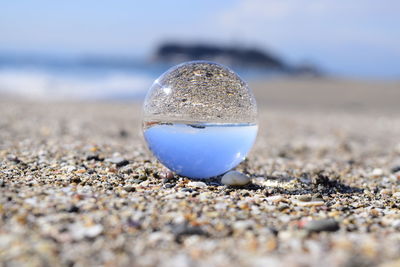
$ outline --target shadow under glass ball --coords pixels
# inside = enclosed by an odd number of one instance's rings
[[[157,159],[168,168],[180,175],[192,178],[207,178],[223,174],[238,165],[246,157],[254,142],[258,131],[257,120],[257,110],[255,98],[248,86],[237,74],[225,66],[215,63],[204,61],[193,61],[181,64],[168,70],[155,81],[146,96],[143,108],[143,134],[149,148]]]

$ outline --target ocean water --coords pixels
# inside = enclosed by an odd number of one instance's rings
[[[155,124],[144,130],[144,136],[154,156],[164,165],[180,175],[192,178],[207,178],[223,174],[238,165],[246,156],[250,150],[256,138],[258,127],[256,124],[201,124],[197,123],[191,124],[179,124],[166,123],[162,124]]]
[[[143,100],[147,91],[157,77],[174,64],[169,64],[158,62],[151,62],[145,59],[129,58],[112,58],[96,57],[86,58],[70,56],[26,55],[12,55],[0,53],[0,95],[5,93],[21,97],[38,99],[95,100],[102,100],[106,99],[119,100]],[[246,79],[253,76],[262,77],[257,72],[247,70],[242,73]]]
[[[164,71],[166,67],[162,64],[153,64],[139,59],[119,60],[92,59],[86,61],[80,58],[66,57],[35,57],[5,56],[0,54],[0,94],[8,94],[20,97],[39,99],[94,100],[102,100],[106,99],[119,100],[131,99],[142,100],[153,81],[158,75]]]

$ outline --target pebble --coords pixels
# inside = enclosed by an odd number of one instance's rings
[[[79,178],[81,177],[75,176],[73,177],[72,177],[69,179],[71,183],[75,183],[79,184],[82,180]]]
[[[181,192],[183,191],[175,193],[174,194],[170,194],[165,197],[167,199],[182,199],[186,197],[186,192]]]
[[[394,220],[392,223],[392,227],[396,229],[396,230],[400,230],[400,219],[396,219],[398,220]]]
[[[10,155],[6,158],[10,161],[11,161],[15,163],[20,163],[21,162],[19,158],[17,156],[13,155]]]
[[[392,191],[388,189],[382,189],[380,192],[381,195],[387,196],[392,194]]]
[[[370,215],[374,217],[378,217],[380,214],[380,213],[376,208],[375,210],[374,208],[370,210],[369,213]]]
[[[103,229],[103,226],[98,224],[96,225],[94,225],[86,228],[85,232],[85,236],[91,238],[95,237],[102,233]]]
[[[286,204],[280,204],[277,209],[280,211],[282,211],[290,208],[290,206]]]
[[[383,174],[383,170],[379,168],[375,168],[375,170],[374,168],[371,174],[372,177],[377,178],[381,177]]]
[[[90,226],[87,227],[79,223],[77,223],[70,226],[70,231],[72,235],[72,237],[76,240],[80,240],[86,237],[89,238],[93,238],[99,235],[103,232],[103,226],[99,224],[94,225]]]
[[[125,166],[120,169],[120,173],[128,174],[128,175],[133,173],[134,172],[134,168],[133,170],[132,166],[126,165],[128,166]]]
[[[241,221],[237,221],[232,224],[232,228],[236,231],[243,231],[251,228],[253,224],[254,223],[250,220],[239,220]]]
[[[203,188],[208,186],[203,182],[192,182],[194,181],[190,182],[186,185],[190,187]]]
[[[284,200],[284,197],[280,195],[275,195],[277,196],[271,196],[266,198],[267,201],[269,202],[276,203]]]
[[[161,178],[163,178],[167,180],[175,178],[174,177],[174,173],[171,171],[166,171],[161,174]]]
[[[121,157],[114,157],[112,158],[107,158],[106,161],[109,162],[110,162],[116,165],[116,167],[121,167],[129,164],[129,161]]]
[[[128,192],[132,192],[136,191],[136,188],[132,186],[126,186],[125,185],[124,190]]]
[[[332,219],[323,219],[319,220],[313,220],[305,224],[304,229],[309,231],[310,232],[321,232],[323,231],[332,232],[336,231],[340,229],[339,223],[336,220]]]
[[[400,199],[400,191],[395,193],[392,195],[394,198],[396,198]]]
[[[326,203],[323,201],[312,201],[306,202],[295,200],[294,203],[298,206],[305,207],[322,206]]]
[[[142,181],[142,182],[148,179],[148,177],[146,175],[142,174],[141,173],[137,179]]]
[[[182,188],[181,191],[184,192],[189,192],[190,193],[194,191],[193,189],[189,188]]]
[[[129,136],[129,134],[125,129],[121,129],[119,132],[119,136],[123,138],[125,138]]]
[[[396,166],[392,168],[391,171],[393,173],[395,173],[400,172],[400,166]]]
[[[74,205],[71,205],[67,210],[67,212],[72,213],[78,213],[80,209],[78,209],[80,208]]]
[[[172,232],[175,236],[175,240],[178,242],[180,242],[182,241],[182,237],[192,235],[197,235],[208,236],[208,233],[198,226],[191,226],[186,222],[184,222],[184,223],[172,226]]]
[[[165,185],[164,183],[164,188],[172,188],[176,185],[175,184],[167,183]]]
[[[91,161],[89,160],[100,161],[104,161],[104,158],[101,157],[97,154],[91,154],[87,156],[86,159],[86,160]]]
[[[319,193],[317,193],[312,196],[312,201],[324,201],[323,196]]]
[[[237,171],[230,171],[224,175],[221,180],[221,183],[225,185],[232,186],[242,186],[247,184],[250,183],[251,179],[246,175]]]
[[[151,233],[148,237],[149,244],[153,245],[153,246],[158,244],[164,241],[168,241],[173,240],[172,236],[173,235],[158,231],[156,232]]]
[[[118,161],[120,162],[116,163],[116,167],[121,167],[129,164],[129,161],[128,160],[124,160],[122,161]]]
[[[74,166],[66,166],[62,168],[64,170],[69,173],[75,171],[76,169],[76,167]]]
[[[297,198],[299,201],[306,202],[310,202],[312,198],[313,197],[306,195],[302,195]]]

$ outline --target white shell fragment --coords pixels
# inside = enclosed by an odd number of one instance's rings
[[[222,177],[221,182],[222,184],[232,186],[242,186],[247,184],[251,181],[250,177],[249,177],[244,174],[237,171],[229,171]]]

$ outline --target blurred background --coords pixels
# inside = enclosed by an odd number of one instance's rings
[[[264,98],[272,103],[282,101],[288,104],[296,104],[294,99],[288,100],[294,90],[305,90],[296,98],[303,99],[303,104],[315,101],[328,106],[333,96],[342,95],[346,105],[359,106],[366,103],[363,97],[365,90],[369,92],[371,103],[375,101],[397,105],[396,100],[389,97],[398,94],[400,74],[400,2],[395,0],[312,1],[308,0],[182,1],[130,1],[126,0],[104,1],[95,0],[77,1],[26,0],[22,1],[1,1],[0,6],[0,94],[43,99],[142,99],[153,80],[171,66],[188,60],[203,59],[219,62],[230,66],[252,84],[257,93],[270,90]],[[384,88],[388,94],[388,99],[380,99]]]

